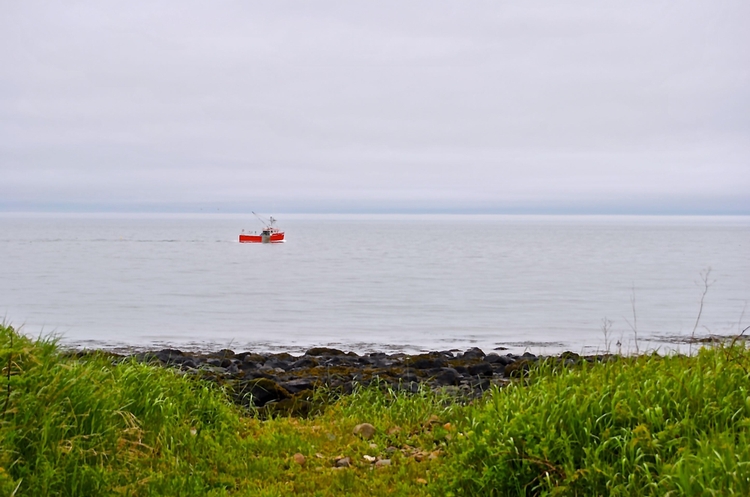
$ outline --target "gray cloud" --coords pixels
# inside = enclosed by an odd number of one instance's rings
[[[0,209],[192,209],[211,206],[222,209],[440,211],[545,212],[750,212],[750,36],[747,29],[750,7],[746,2],[522,2],[292,3],[270,2],[116,2],[38,3],[29,1],[6,4],[0,23],[0,180],[4,187]]]

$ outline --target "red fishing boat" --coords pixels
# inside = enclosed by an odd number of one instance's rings
[[[253,213],[265,226],[259,233],[255,232],[247,232],[243,229],[241,234],[239,236],[239,243],[283,243],[285,240],[285,233],[275,226],[276,221],[272,216],[268,221],[262,218],[253,212]]]

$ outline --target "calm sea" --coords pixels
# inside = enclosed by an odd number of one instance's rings
[[[732,334],[750,323],[750,247],[750,217],[472,216],[278,216],[289,241],[279,245],[238,244],[237,233],[262,227],[252,216],[186,215],[37,215],[0,214],[0,317],[31,335],[55,333],[67,344],[82,347],[146,347],[169,345],[186,348],[227,347],[245,350],[298,352],[317,344],[357,351],[440,350],[478,346],[488,352],[494,348],[542,353],[648,349],[673,350],[675,340],[692,336],[703,288],[701,273],[710,268],[708,291],[695,335]],[[602,320],[611,321],[605,336]]]

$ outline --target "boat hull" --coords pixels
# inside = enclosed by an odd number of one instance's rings
[[[239,236],[239,243],[282,243],[285,241],[283,232],[278,233],[273,233],[269,235],[241,234]]]

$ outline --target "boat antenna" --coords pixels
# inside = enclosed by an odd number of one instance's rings
[[[264,219],[257,214],[253,211],[251,211],[253,215],[255,215],[264,225],[268,225],[270,223]]]

